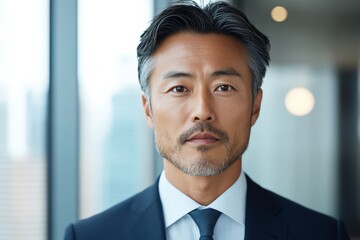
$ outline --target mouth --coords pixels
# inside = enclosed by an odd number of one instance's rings
[[[209,133],[207,133],[201,132],[203,133],[198,133],[192,136],[185,141],[188,143],[189,143],[197,145],[208,145],[216,143],[220,141],[220,139],[213,135]]]

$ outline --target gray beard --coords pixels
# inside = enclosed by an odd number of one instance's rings
[[[161,156],[169,162],[174,166],[183,172],[189,175],[194,176],[214,176],[220,174],[228,168],[237,161],[241,159],[242,154],[246,151],[247,146],[243,149],[239,149],[239,146],[232,146],[228,147],[227,154],[224,160],[220,162],[213,162],[206,159],[197,159],[192,162],[188,164],[184,164],[187,160],[180,158],[176,157],[172,157],[168,154],[156,144],[156,147]],[[196,149],[199,151],[204,151],[210,150],[205,146],[200,146]]]
[[[212,176],[217,175],[224,171],[229,167],[235,162],[240,159],[239,157],[235,157],[226,161],[218,163],[216,163],[210,162],[205,159],[200,159],[193,162],[188,165],[190,166],[185,166],[178,161],[173,161],[175,160],[167,158],[163,157],[177,168],[183,172],[189,175],[194,176]]]
[[[161,156],[168,161],[177,168],[183,172],[189,175],[194,176],[212,176],[217,175],[224,171],[228,168],[239,159],[240,162],[242,154],[245,152],[248,143],[243,147],[236,143],[230,144],[229,139],[226,133],[216,129],[209,124],[205,123],[198,123],[191,128],[180,136],[175,147],[174,145],[173,148],[166,148],[158,145],[156,133],[155,134],[155,141],[156,147]],[[186,159],[183,159],[179,154],[183,145],[185,144],[187,139],[194,133],[198,131],[203,131],[205,130],[212,133],[219,137],[220,141],[227,146],[227,150],[223,160],[219,162],[211,161],[205,158],[196,159],[191,162],[187,163]],[[198,146],[197,151],[201,152],[205,152],[211,149],[207,146]]]

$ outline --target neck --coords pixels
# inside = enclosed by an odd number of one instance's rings
[[[192,176],[185,173],[180,170],[173,165],[168,161],[164,159],[164,165],[165,175],[169,182],[175,187],[201,205],[206,206],[210,204],[223,193],[235,183],[239,177],[241,172],[241,160],[236,161],[229,167],[224,171],[217,175],[211,176]]]

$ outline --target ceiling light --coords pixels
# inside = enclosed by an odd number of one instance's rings
[[[282,22],[286,20],[288,15],[288,13],[287,9],[281,6],[277,6],[273,8],[271,12],[272,19],[277,22]]]
[[[292,114],[296,116],[304,116],[310,113],[313,109],[315,105],[315,98],[311,91],[305,88],[293,88],[293,89],[289,91],[285,98],[285,105],[288,111]]]

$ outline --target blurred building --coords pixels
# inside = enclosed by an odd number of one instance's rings
[[[104,140],[102,167],[102,206],[111,206],[128,197],[138,191],[142,186],[140,175],[143,161],[141,160],[144,156],[140,153],[144,150],[140,140],[147,137],[144,131],[148,131],[144,127],[144,118],[138,90],[131,89],[125,89],[112,97],[112,113],[111,122]],[[149,169],[150,173],[153,170]]]

